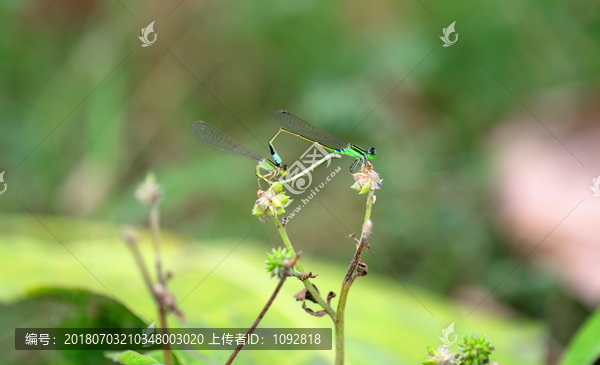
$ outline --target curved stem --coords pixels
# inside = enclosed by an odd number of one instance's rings
[[[370,219],[373,205],[374,190],[369,190],[367,198],[365,216],[359,244],[341,286],[340,294],[338,299],[337,314],[337,319],[335,322],[336,351],[335,365],[343,365],[344,361],[344,336],[345,314],[346,305],[350,289],[356,277],[355,275],[357,266],[362,255],[366,251],[368,234],[365,230],[367,223]]]
[[[321,296],[309,279],[305,279],[307,280],[302,281],[304,285],[308,291],[321,307],[327,312],[334,322],[336,322],[336,313],[333,309]],[[279,220],[275,216],[271,216],[276,227],[282,239],[287,250],[295,256],[296,254],[290,240],[286,230]],[[298,260],[294,267],[298,272],[304,273],[305,271],[302,266]]]

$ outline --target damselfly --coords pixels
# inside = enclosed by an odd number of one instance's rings
[[[193,129],[195,136],[209,146],[222,153],[234,156],[239,156],[249,158],[257,163],[256,170],[256,176],[265,181],[268,182],[277,176],[285,174],[285,166],[262,157],[253,151],[240,144],[212,125],[204,121],[196,121],[193,125]],[[265,175],[261,175],[261,169],[269,172]]]
[[[359,163],[362,165],[367,163],[368,159],[374,159],[376,156],[375,148],[371,147],[366,150],[356,145],[347,143],[319,129],[308,122],[298,117],[287,111],[282,110],[275,112],[275,116],[283,127],[270,139],[269,145],[275,164],[280,165],[283,161],[273,146],[273,142],[282,131],[313,143],[317,143],[326,149],[334,153],[349,156],[356,158],[354,162],[350,167],[350,171],[354,172]]]

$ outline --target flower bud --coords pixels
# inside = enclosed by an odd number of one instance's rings
[[[258,191],[258,197],[252,210],[252,214],[259,216],[265,213],[274,216],[286,213],[285,212],[284,208],[288,206],[292,201],[283,191],[283,184],[276,182],[266,191]]]
[[[163,193],[161,187],[157,184],[155,174],[149,173],[146,178],[144,182],[139,185],[135,192],[135,198],[141,203],[147,206],[151,206],[157,203],[161,198]]]

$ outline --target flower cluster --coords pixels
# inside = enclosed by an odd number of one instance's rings
[[[359,191],[359,194],[364,194],[371,190],[380,189],[380,184],[382,183],[382,179],[380,179],[378,173],[373,170],[372,164],[369,163],[362,165],[361,172],[353,174],[355,182],[351,187],[353,189]]]
[[[474,364],[489,364],[489,357],[495,348],[485,336],[479,337],[476,333],[471,336],[465,336],[464,343],[460,344],[459,346],[461,354],[460,355],[461,364],[469,365]]]
[[[429,355],[428,359],[424,360],[420,365],[475,365],[490,364],[490,360],[489,358],[495,348],[485,336],[480,337],[476,333],[472,335],[466,335],[464,338],[464,343],[459,344],[459,353],[452,353],[446,345],[442,345],[436,350],[428,346],[427,349]]]
[[[453,365],[460,364],[456,361],[459,355],[452,353],[446,345],[441,345],[437,350],[433,348],[428,346],[427,350],[429,354],[429,358],[421,363],[423,365]]]
[[[269,272],[271,277],[276,277],[281,278],[285,274],[286,270],[286,263],[288,266],[294,255],[290,252],[288,252],[286,248],[279,247],[277,250],[273,249],[271,253],[267,253],[267,259],[265,262],[267,266],[267,272]]]
[[[289,196],[287,196],[283,190],[283,183],[277,182],[271,185],[267,191],[258,190],[258,197],[252,210],[252,214],[260,216],[266,213],[273,216],[285,213],[284,208],[288,206],[292,201]]]

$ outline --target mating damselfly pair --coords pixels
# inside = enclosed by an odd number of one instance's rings
[[[339,139],[321,130],[304,120],[287,111],[282,110],[275,112],[275,116],[283,127],[269,140],[269,147],[273,160],[266,159],[251,150],[240,144],[212,125],[204,121],[196,121],[193,126],[195,136],[208,145],[221,152],[229,155],[246,157],[256,162],[256,176],[268,182],[280,175],[284,175],[286,171],[286,166],[272,144],[280,133],[284,132],[313,143],[316,143],[331,153],[350,156],[356,159],[350,167],[350,172],[355,172],[358,166],[365,165],[367,161],[376,157],[375,147],[364,149],[353,144],[346,143]],[[267,171],[265,175],[261,175],[261,170]]]

